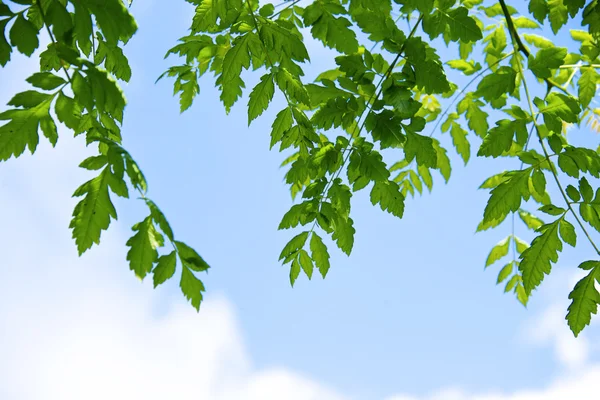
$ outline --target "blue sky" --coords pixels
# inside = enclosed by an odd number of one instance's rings
[[[67,226],[74,202],[69,196],[89,175],[75,167],[91,151],[64,131],[55,150],[43,144],[37,154],[5,163],[0,174],[0,208],[3,212],[0,299],[0,399],[76,399],[94,387],[92,398],[163,398],[234,399],[279,399],[510,400],[553,399],[580,389],[579,399],[593,399],[600,389],[599,331],[597,322],[575,341],[564,322],[568,292],[577,276],[576,264],[594,255],[581,237],[578,250],[566,248],[554,273],[535,294],[527,310],[495,284],[497,270],[483,272],[484,261],[491,247],[511,231],[507,223],[496,231],[474,234],[489,194],[476,189],[485,178],[499,170],[519,167],[506,161],[473,159],[466,169],[452,151],[453,175],[447,186],[438,178],[432,194],[409,200],[402,221],[371,206],[366,192],[354,196],[353,216],[357,233],[351,258],[331,247],[332,267],[326,280],[301,278],[293,289],[289,286],[288,269],[277,262],[279,251],[294,233],[275,229],[292,202],[278,165],[285,156],[269,149],[270,122],[282,105],[281,97],[249,128],[244,105],[240,102],[227,117],[209,78],[201,81],[201,93],[192,108],[181,116],[169,81],[153,82],[174,60],[162,60],[165,53],[185,31],[193,11],[185,2],[134,2],[133,10],[141,29],[126,48],[134,74],[125,91],[128,101],[124,128],[125,146],[140,163],[150,183],[150,195],[166,213],[178,237],[193,245],[213,267],[203,279],[209,292],[199,315],[186,305],[175,281],[154,291],[150,282],[139,283],[126,266],[124,245],[131,225],[145,216],[142,202],[117,200],[119,216],[101,246],[78,259]],[[15,92],[25,90],[24,78],[36,70],[37,59],[18,56],[0,74],[0,99],[4,105]],[[307,69],[310,75],[331,65],[331,52],[320,49],[318,43],[307,41],[313,62]],[[598,135],[583,129],[569,133],[590,143],[598,143]],[[516,234],[531,239],[521,226]],[[447,61],[454,53],[442,51]]]

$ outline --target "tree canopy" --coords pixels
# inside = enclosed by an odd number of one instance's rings
[[[487,267],[507,258],[496,279],[524,305],[558,261],[563,246],[591,246],[599,258],[580,262],[585,275],[572,289],[566,320],[576,336],[588,325],[600,302],[597,284],[600,280],[600,188],[596,187],[600,173],[600,149],[570,143],[566,132],[573,123],[595,132],[600,125],[600,109],[594,108],[600,65],[600,3],[596,0],[532,0],[511,5],[504,0],[294,0],[275,4],[253,0],[185,0],[195,7],[189,31],[165,54],[177,63],[158,78],[171,78],[183,112],[189,109],[199,96],[201,85],[215,84],[227,113],[243,98],[250,124],[272,106],[278,110],[270,131],[271,147],[285,153],[286,180],[295,203],[282,218],[279,228],[294,230],[278,259],[289,267],[292,286],[303,272],[310,280],[316,269],[324,278],[330,268],[330,247],[335,246],[350,256],[356,235],[351,212],[352,196],[365,188],[372,204],[400,219],[405,214],[405,199],[433,189],[434,180],[449,181],[452,170],[448,151],[455,151],[467,165],[475,148],[477,157],[515,159],[520,168],[496,173],[480,185],[489,193],[478,232],[510,222],[512,233],[493,247],[485,263]],[[39,71],[26,79],[32,88],[14,95],[0,116],[0,161],[35,151],[42,134],[54,147],[60,127],[82,136],[98,153],[82,161],[79,167],[98,172],[96,177],[82,184],[73,194],[80,199],[69,224],[80,255],[99,242],[102,234],[117,217],[113,197],[140,196],[148,216],[133,226],[127,256],[130,268],[139,279],[151,274],[155,287],[174,277],[178,269],[180,290],[197,310],[206,289],[197,275],[210,267],[198,252],[176,236],[160,208],[148,197],[146,179],[140,166],[122,145],[122,125],[126,103],[120,85],[133,75],[124,48],[138,28],[127,2],[119,0],[0,0],[0,65],[5,66],[17,52],[31,57],[39,47],[42,34],[50,41],[39,54]],[[323,71],[310,83],[303,72],[311,57],[303,39],[308,34],[335,53],[335,69]],[[551,35],[571,35],[571,47],[558,47]],[[536,232],[531,244],[517,236],[518,228]],[[449,132],[453,149],[446,149],[439,137]],[[457,57],[443,60],[439,53],[444,46]],[[259,78],[253,87],[245,87],[250,73]],[[459,87],[450,79],[454,76],[470,79]],[[273,99],[278,91],[284,101]]]

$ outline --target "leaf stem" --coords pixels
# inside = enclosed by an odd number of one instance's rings
[[[600,64],[583,64],[579,63],[577,64],[565,64],[560,66],[559,69],[572,69],[591,68],[600,68]]]
[[[283,12],[292,7],[296,4],[302,0],[294,0],[287,6],[283,8],[277,12],[272,15],[271,18],[275,18],[276,17]],[[285,4],[285,2],[284,2],[275,6],[275,8]]]
[[[568,197],[558,176],[558,173],[554,165],[550,160],[550,156],[543,141],[540,129],[535,118],[532,118],[539,142],[545,157],[548,163],[550,170],[560,192],[569,210],[572,214],[583,232],[594,249],[600,256],[600,250],[594,242],[581,220],[571,205]],[[517,53],[517,65],[523,78],[522,81],[531,115],[534,115],[534,108],[533,104],[526,80],[524,76],[521,60]],[[516,41],[513,40],[513,44],[516,49]]]
[[[512,41],[516,51],[522,52],[526,57],[530,57],[530,52],[526,46],[525,46],[520,37],[515,26],[510,13],[504,0],[499,0],[500,5],[502,9]],[[548,87],[548,92],[553,86],[569,96],[569,93],[560,85],[559,85],[551,79],[548,78],[544,79]]]

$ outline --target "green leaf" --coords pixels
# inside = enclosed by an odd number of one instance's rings
[[[2,19],[0,22],[0,66],[5,66],[9,62],[11,57],[12,47],[8,42],[4,33],[7,25],[10,19]]]
[[[389,12],[383,13],[373,2],[369,2],[371,7],[375,6],[373,10],[361,9],[351,15],[362,31],[369,34],[369,40],[376,42],[383,42],[382,47],[387,50],[392,51],[398,51],[401,43],[405,40],[405,35],[396,25]],[[350,5],[355,4],[355,0]]]
[[[276,77],[276,81],[280,89],[290,97],[291,99],[308,106],[310,105],[310,99],[308,93],[306,89],[300,80],[286,69],[284,68],[280,68],[277,73]]]
[[[305,244],[308,237],[308,230],[297,235],[289,241],[283,249],[280,255],[279,260],[287,259],[291,255],[299,251]]]
[[[192,248],[186,244],[180,241],[174,241],[179,257],[183,265],[188,268],[194,271],[199,272],[208,270],[210,267],[198,253]]]
[[[548,7],[547,0],[529,0],[529,10],[533,15],[535,19],[541,23],[543,23],[548,13]]]
[[[10,31],[10,38],[11,44],[17,48],[19,52],[28,56],[32,55],[39,45],[39,41],[37,36],[38,30],[31,22],[24,18],[23,14],[19,14],[16,19]]]
[[[162,211],[158,207],[151,199],[145,198],[145,201],[149,209],[154,222],[158,225],[161,230],[167,237],[170,241],[174,241],[174,234],[171,227]]]
[[[88,9],[80,2],[73,2],[74,10],[74,35],[80,48],[86,56],[90,55],[92,46],[91,39],[93,34],[92,19]]]
[[[495,245],[490,252],[488,256],[485,264],[486,268],[502,258],[508,254],[509,247],[510,243],[510,237],[507,237]]]
[[[251,61],[251,55],[250,50],[256,46],[260,46],[260,39],[252,32],[249,32],[239,37],[234,41],[233,45],[224,56],[222,73],[220,77],[221,90],[222,90],[221,98],[228,112],[241,95],[244,84],[240,77],[242,69],[249,69]]]
[[[476,95],[479,97],[483,97],[486,101],[490,102],[499,98],[506,93],[514,93],[515,87],[516,71],[509,67],[500,67],[497,71],[484,77],[478,85]]]
[[[585,277],[578,281],[573,290],[568,296],[572,301],[568,308],[568,312],[566,318],[570,327],[576,338],[586,326],[590,324],[592,315],[597,313],[598,304],[600,304],[600,294],[596,288],[597,281],[600,281],[598,273],[600,264],[598,261],[590,261],[586,263],[593,263],[591,270]]]
[[[309,279],[313,278],[312,277],[314,267],[313,262],[309,255],[308,254],[305,250],[301,249],[299,252],[298,259],[301,267]]]
[[[567,55],[567,49],[560,47],[552,47],[548,48],[540,49],[535,56],[530,55],[528,61],[528,68],[538,77],[543,79],[550,78],[552,74],[551,70],[558,68],[564,64],[564,60]]]
[[[535,231],[536,230],[544,224],[544,222],[536,216],[528,212],[523,210],[519,210],[519,216],[528,228]]]
[[[272,15],[273,14],[275,9],[273,4],[270,4],[270,3],[261,7],[259,11],[259,14],[264,17],[268,17]]]
[[[550,224],[543,225],[538,231],[542,233],[532,241],[531,246],[520,255],[521,261],[519,265],[519,269],[522,274],[525,291],[528,297],[534,289],[537,288],[544,278],[544,275],[548,275],[551,271],[551,264],[558,262],[558,254],[562,249],[562,243],[559,237],[559,224],[562,219],[558,219]]]
[[[481,146],[478,152],[478,156],[485,156],[498,157],[509,151],[513,144],[513,139],[516,133],[518,137],[519,132],[527,134],[526,128],[526,124],[524,120],[505,120],[496,121],[497,126],[491,129],[485,137]]]
[[[398,147],[406,140],[401,128],[402,119],[391,110],[384,110],[380,113],[369,113],[365,121],[365,126],[367,130],[371,132],[374,140],[380,142],[381,148]],[[328,113],[330,116],[331,112]]]
[[[203,284],[193,273],[190,269],[184,266],[182,269],[182,273],[180,283],[180,287],[183,293],[187,300],[191,302],[192,306],[198,311],[203,298],[202,292],[204,292],[205,288]]]
[[[164,240],[162,236],[156,229],[150,215],[141,222],[134,225],[132,229],[136,234],[129,239],[126,244],[130,249],[127,254],[127,259],[130,264],[130,269],[134,272],[136,276],[142,279],[151,271],[158,257],[158,248],[164,246]]]
[[[437,153],[433,145],[433,140],[430,138],[407,130],[406,138],[406,142],[404,146],[405,158],[409,162],[416,158],[417,164],[432,168],[437,167]]]
[[[451,68],[456,69],[462,72],[468,76],[473,74],[477,72],[482,68],[480,63],[472,61],[468,61],[460,59],[456,60],[452,60],[447,62],[447,63]]]
[[[89,170],[98,170],[104,167],[108,162],[108,158],[104,155],[100,155],[98,156],[92,156],[86,159],[80,163],[79,167]]]
[[[73,217],[69,226],[73,231],[73,235],[80,255],[82,254],[94,244],[99,244],[102,231],[107,229],[110,223],[111,218],[116,219],[117,215],[109,193],[109,180],[113,177],[108,166],[97,177],[85,183],[76,190],[73,196],[75,197],[86,196],[76,206],[73,213]]]
[[[295,257],[292,261],[290,269],[290,283],[293,288],[295,282],[299,276],[301,270],[301,266],[299,261],[297,257]]]
[[[546,105],[539,101],[538,104],[539,112],[543,114],[544,121],[550,130],[559,133],[562,131],[562,121],[572,123],[578,122],[578,116],[581,111],[578,102],[572,97],[559,93],[551,92],[546,98]]]
[[[440,93],[444,93],[450,90],[450,84],[446,76],[442,65],[434,49],[431,48],[419,38],[414,38],[407,39],[404,46],[406,59],[412,68],[411,72],[414,76],[417,88],[424,90],[427,94]]]
[[[579,182],[579,192],[580,192],[584,202],[589,203],[591,202],[594,194],[593,189],[585,177],[582,177]]]
[[[108,43],[101,39],[99,33],[98,44],[94,57],[94,64],[101,65],[104,61],[104,67],[117,78],[125,81],[129,81],[131,77],[131,70],[128,61],[121,48],[117,46],[108,44]]]
[[[548,10],[548,15],[552,30],[556,35],[560,28],[567,22],[568,18],[568,12],[567,8],[564,4],[563,0],[547,0]],[[573,1],[569,0],[567,1]]]
[[[544,37],[533,34],[523,34],[524,39],[529,43],[535,46],[540,49],[554,47],[554,43],[550,40]]]
[[[524,306],[526,307],[528,302],[528,297],[529,297],[526,292],[523,285],[519,282],[516,287],[515,290],[517,297],[518,301]]]
[[[156,266],[153,270],[153,283],[155,288],[165,282],[173,276],[175,272],[176,268],[177,255],[175,250],[167,255],[163,255],[158,258]]]
[[[17,94],[7,103],[10,105],[17,107],[32,108],[44,103],[50,102],[52,100],[52,96],[50,94],[42,93],[32,90],[28,90]]]
[[[431,40],[442,34],[447,34],[451,41],[474,42],[483,38],[481,30],[474,19],[468,15],[468,10],[464,7],[459,7],[454,9],[446,11],[439,9],[435,10],[433,14],[426,15],[423,21],[423,30],[428,33]]]
[[[96,0],[80,0],[80,3],[88,9],[90,14],[94,15],[97,23],[101,30],[103,35],[106,39],[107,43],[116,45],[119,40],[126,44],[137,30],[137,25],[133,17],[129,12],[127,8],[121,0],[106,0],[102,1]]]
[[[530,247],[529,243],[526,242],[515,236],[513,236],[513,237],[515,244],[516,249],[518,254],[520,254],[528,248]]]
[[[65,124],[69,128],[75,130],[79,128],[81,119],[82,111],[81,107],[74,99],[63,94],[63,92],[60,92],[57,97],[57,100],[55,104],[55,111],[59,121]]]
[[[580,204],[580,209],[579,207],[580,214],[583,220],[590,224],[593,228],[600,232],[600,206],[596,204]]]
[[[485,180],[479,187],[479,189],[492,189],[498,186],[502,183],[510,179],[510,175],[505,172],[500,172],[502,173],[496,174],[494,175]]]
[[[563,241],[575,248],[577,238],[574,226],[563,218],[560,223],[559,230],[560,235]]]
[[[306,201],[300,204],[293,205],[290,209],[283,217],[278,227],[279,230],[286,229],[294,228],[300,224],[305,225],[313,220],[314,220],[314,214],[317,210],[317,202],[310,200],[311,201]]]
[[[497,278],[497,284],[501,283],[505,280],[512,274],[514,266],[514,262],[509,262],[511,263],[506,264],[500,271]]]
[[[437,164],[435,168],[439,170],[445,181],[447,183],[450,177],[451,173],[451,166],[450,161],[444,148],[440,146],[438,141],[434,139],[433,142],[433,146],[436,152]]]
[[[49,141],[53,147],[56,145],[58,138],[58,134],[56,125],[53,119],[49,115],[44,117],[40,121],[40,127],[44,135]]]
[[[271,139],[270,148],[272,148],[276,143],[280,142],[283,137],[285,132],[291,128],[293,124],[293,119],[291,107],[287,107],[278,113],[272,125]]]
[[[599,77],[597,73],[594,68],[581,68],[582,73],[577,83],[578,85],[578,94],[580,103],[583,108],[587,107],[595,96]]]
[[[507,283],[505,287],[504,292],[507,293],[510,291],[514,289],[516,290],[516,287],[518,283],[519,285],[522,280],[521,281],[521,276],[517,274],[516,274],[512,276],[512,277]]]
[[[481,109],[484,104],[480,100],[475,98],[471,95],[467,95],[460,103],[459,101],[458,110],[460,114],[466,112],[466,116],[468,123],[468,127],[480,137],[484,137],[488,133],[489,127],[487,120],[488,114]]]
[[[36,99],[28,94],[19,98],[15,97],[10,103],[22,105],[33,105],[32,108],[18,109],[8,110],[0,114],[0,121],[4,120],[9,122],[0,127],[0,160],[5,161],[12,157],[19,157],[24,151],[27,146],[33,155],[39,142],[38,128],[42,120],[50,118],[49,109],[52,97],[45,94],[44,100]],[[48,125],[44,131],[47,134]]]
[[[348,255],[350,255],[354,242],[354,238],[355,230],[353,226],[353,220],[350,218],[339,217],[335,222],[335,229],[332,238],[336,243],[341,250]]]
[[[273,74],[269,73],[262,76],[260,81],[254,88],[249,96],[248,109],[248,124],[249,124],[266,110],[274,95],[274,89]]]
[[[512,19],[516,28],[527,29],[536,29],[540,28],[540,25],[534,21],[528,18],[523,16],[521,16]]]
[[[566,210],[560,207],[555,206],[551,204],[547,204],[539,208],[541,209],[539,210],[547,214],[554,216],[562,215],[566,213]]]
[[[34,86],[46,90],[52,90],[62,85],[66,84],[66,81],[62,78],[51,73],[47,72],[34,73],[34,74],[25,80]]]
[[[570,185],[568,185],[566,189],[566,192],[569,197],[572,201],[577,202],[581,199],[581,196],[579,192],[574,186]]]
[[[352,23],[343,17],[336,17],[330,12],[330,8],[325,6],[324,2],[314,2],[305,9],[303,15],[305,27],[311,26],[311,32],[314,38],[318,39],[326,46],[337,50],[342,53],[350,54],[358,51],[358,43],[355,32],[350,28]],[[344,7],[338,6],[339,8],[335,13],[345,13]],[[331,2],[329,5],[334,6]]]
[[[353,185],[353,190],[356,191],[361,189],[368,185],[372,181],[387,181],[390,175],[390,173],[380,153],[378,151],[362,149],[354,150],[350,153],[350,162],[347,171],[349,183]]]
[[[390,213],[399,218],[402,218],[404,211],[404,203],[405,199],[400,190],[399,186],[394,181],[389,181],[385,182],[375,182],[370,195],[371,203],[374,205],[379,204],[382,210]]]
[[[491,191],[491,195],[485,208],[483,222],[490,222],[494,220],[504,220],[509,213],[517,211],[521,204],[523,198],[527,199],[529,195],[528,184],[531,168],[519,171],[513,171],[509,179],[503,182]]]
[[[313,232],[311,238],[310,245],[311,255],[314,262],[324,279],[330,267],[330,257],[327,248],[323,242],[320,236],[315,232]]]

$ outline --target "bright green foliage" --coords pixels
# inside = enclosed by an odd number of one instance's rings
[[[386,182],[376,182],[373,187],[370,195],[372,204],[376,204],[379,203],[382,210],[390,213],[400,218],[402,218],[404,211],[404,196],[400,192],[399,187],[394,181],[390,181]]]
[[[494,173],[479,187],[491,191],[477,232],[499,227],[509,219],[512,231],[490,251],[485,268],[500,265],[496,280],[524,306],[556,262],[564,242],[572,247],[589,246],[600,254],[596,233],[600,232],[600,156],[595,148],[575,147],[565,133],[568,124],[600,126],[599,110],[595,108],[600,50],[600,1],[529,0],[521,7],[512,7],[502,0],[317,0],[274,4],[251,0],[187,0],[195,6],[190,29],[166,55],[182,59],[158,78],[172,77],[181,112],[193,107],[209,74],[228,113],[240,100],[246,102],[249,125],[272,106],[277,110],[270,132],[270,147],[286,153],[282,165],[295,204],[284,214],[278,229],[295,231],[279,257],[289,267],[292,286],[303,272],[310,280],[316,268],[324,278],[331,267],[329,242],[350,256],[356,236],[350,207],[354,193],[364,189],[373,204],[401,219],[417,196],[432,190],[438,175],[447,183],[453,170],[445,143],[450,143],[466,165],[474,147],[479,157],[512,159],[514,170]],[[80,254],[100,242],[102,233],[117,216],[112,197],[140,197],[149,211],[127,242],[129,266],[140,279],[152,273],[155,288],[173,278],[179,266],[181,292],[198,310],[206,287],[196,275],[210,267],[197,251],[177,238],[165,215],[148,196],[148,183],[139,165],[121,145],[125,100],[118,82],[129,81],[133,73],[123,47],[135,33],[138,25],[122,0],[55,0],[0,2],[0,67],[11,61],[14,50],[31,57],[42,42],[50,42],[39,54],[40,71],[26,79],[33,87],[14,96],[0,116],[0,161],[35,151],[41,134],[55,146],[61,125],[86,139],[98,151],[79,165],[94,175],[73,194],[79,198],[70,226]],[[597,310],[598,262],[592,261],[580,265],[590,273],[573,289],[567,320],[577,336]],[[332,51],[331,70],[322,71],[309,83],[303,69],[311,60],[305,44],[307,34]],[[570,18],[584,29],[569,31],[575,46],[557,47],[555,37],[544,37],[544,26],[564,37]],[[531,244],[516,236],[522,228],[536,234]],[[441,58],[437,47],[446,44],[452,57]]]
[[[149,216],[141,222],[133,226],[133,230],[137,233],[129,239],[127,243],[130,249],[127,254],[127,258],[130,263],[130,268],[139,278],[143,279],[147,273],[151,272],[152,268],[158,257],[158,253],[157,249],[164,245],[164,239],[160,233],[156,230],[151,216]]]
[[[578,81],[578,95],[580,103],[582,107],[587,107],[596,94],[597,84],[599,80],[598,74],[594,68],[582,68],[582,73],[580,78]]]
[[[558,262],[558,254],[562,249],[562,243],[559,237],[559,225],[563,218],[560,218],[551,223],[542,226],[537,230],[541,234],[533,240],[530,247],[521,254],[521,262],[519,268],[522,274],[525,289],[528,296],[541,283],[545,275],[550,274],[552,263]]]
[[[173,276],[176,270],[177,255],[175,250],[170,253],[162,256],[158,258],[156,266],[153,271],[153,280],[155,289],[159,285],[165,282]]]
[[[330,267],[329,257],[330,258],[327,248],[324,244],[321,238],[317,233],[313,232],[310,243],[311,256],[316,266],[324,279]]]
[[[567,52],[566,48],[551,47],[549,48],[541,48],[534,57],[530,55],[528,64],[528,68],[538,77],[543,79],[545,78],[549,78],[553,75],[551,70],[559,68],[564,62]]]
[[[475,20],[468,15],[468,10],[464,7],[458,7],[451,10],[443,10],[438,8],[434,13],[426,16],[423,23],[423,30],[428,33],[431,39],[443,34],[453,41],[472,42],[482,39],[482,33]]]
[[[73,230],[73,235],[80,255],[91,247],[94,243],[99,244],[102,231],[108,229],[111,219],[117,219],[117,214],[110,197],[109,187],[109,181],[118,179],[113,174],[109,167],[105,167],[98,176],[80,186],[74,194],[76,197],[85,196],[76,206],[73,215],[70,226]]]
[[[36,150],[40,131],[54,146],[58,139],[57,123],[62,123],[77,135],[84,134],[88,144],[97,146],[98,154],[83,161],[79,166],[96,174],[75,191],[74,196],[82,198],[75,207],[70,225],[80,255],[100,241],[101,235],[118,216],[112,200],[113,195],[128,198],[131,189],[137,191],[149,208],[150,215],[132,228],[135,233],[127,242],[129,249],[127,256],[130,267],[140,279],[153,271],[155,287],[174,275],[178,258],[184,267],[181,286],[188,298],[197,309],[202,298],[203,284],[188,270],[203,271],[209,267],[194,250],[177,242],[164,214],[146,195],[147,182],[138,164],[120,144],[125,99],[116,79],[127,81],[131,76],[131,69],[122,48],[137,30],[135,20],[121,0],[80,0],[71,2],[47,1],[40,7],[37,2],[18,2],[23,5],[17,12],[0,1],[0,66],[9,62],[13,47],[27,56],[39,47],[39,35],[45,24],[52,34],[48,48],[40,54],[40,71],[26,79],[37,90],[28,90],[14,96],[8,104],[14,108],[0,113],[0,118],[4,123],[0,128],[0,160],[19,157],[27,147],[32,153]],[[188,107],[191,103],[190,89],[182,83],[182,108]],[[158,256],[166,237],[175,249],[167,255]]]
[[[592,314],[596,314],[600,300],[600,294],[596,288],[596,284],[600,283],[600,261],[587,261],[580,264],[579,268],[590,272],[585,277],[578,281],[573,290],[568,296],[572,301],[568,309],[568,313],[566,318],[571,329],[576,336],[590,323]]]
[[[335,49],[342,53],[352,53],[358,50],[358,43],[355,32],[350,28],[351,23],[346,17],[336,17],[336,15],[342,15],[347,14],[346,9],[340,5],[330,1],[316,0],[304,10],[303,17],[305,26],[312,27],[311,32],[314,37],[322,41],[324,45]]]
[[[486,263],[486,267],[491,265],[508,254],[509,248],[509,239],[511,238],[506,238],[493,247],[488,256]]]
[[[265,74],[261,79],[260,83],[255,86],[250,95],[248,106],[248,120],[249,124],[266,110],[273,97],[275,89],[273,79],[274,78],[272,74]]]
[[[504,292],[513,292],[518,300],[523,306],[527,305],[529,297],[524,288],[522,277],[518,270],[520,263],[519,259],[513,259],[503,266],[500,270],[497,277],[497,285],[506,281]],[[490,252],[486,261],[485,269],[489,267],[501,260],[507,257],[511,249],[514,257],[521,254],[528,249],[529,245],[521,239],[514,235],[510,235],[495,245]]]
[[[484,211],[484,222],[500,221],[504,220],[509,213],[517,211],[520,207],[523,199],[527,200],[531,196],[528,188],[529,176],[531,172],[531,168],[519,171],[511,171],[505,174],[507,179],[491,190],[491,196]]]

